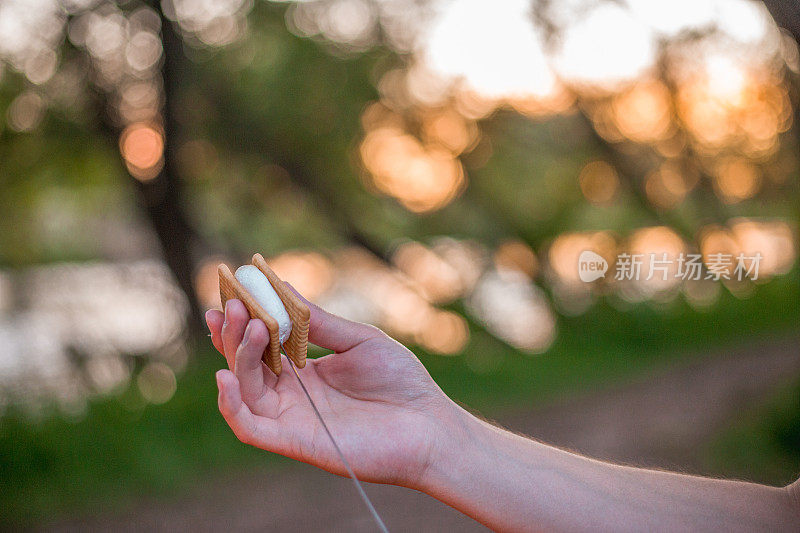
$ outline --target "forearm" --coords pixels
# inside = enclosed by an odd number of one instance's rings
[[[496,530],[569,530],[657,531],[661,530],[724,531],[788,530],[797,531],[800,527],[797,502],[786,489],[621,466],[590,459],[524,438],[495,427],[460,410],[461,414],[453,416],[448,430],[450,442],[430,464],[419,488]]]

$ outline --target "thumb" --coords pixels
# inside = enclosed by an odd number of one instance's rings
[[[314,344],[338,352],[344,352],[368,340],[385,335],[381,330],[371,325],[352,321],[330,313],[310,302],[297,291],[291,284],[284,282],[310,309],[310,318],[309,341]]]

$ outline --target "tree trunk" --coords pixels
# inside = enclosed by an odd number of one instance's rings
[[[182,189],[177,173],[176,160],[177,125],[175,107],[175,95],[178,89],[184,56],[180,38],[175,32],[171,23],[155,5],[161,17],[163,54],[163,91],[164,165],[159,175],[153,180],[145,181],[134,180],[140,196],[141,206],[151,223],[160,243],[164,259],[180,288],[186,296],[189,307],[188,325],[190,334],[197,335],[202,331],[202,312],[193,283],[195,260],[193,252],[198,237],[189,221],[184,208]]]

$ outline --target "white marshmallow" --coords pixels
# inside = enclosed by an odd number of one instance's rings
[[[243,265],[236,270],[235,277],[245,289],[267,313],[277,321],[279,329],[279,340],[281,344],[287,340],[291,332],[292,326],[291,319],[280,298],[265,275],[255,266],[250,265]]]

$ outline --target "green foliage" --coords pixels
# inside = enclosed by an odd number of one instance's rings
[[[159,406],[146,405],[133,387],[118,398],[101,399],[92,402],[85,415],[75,419],[65,419],[48,413],[36,422],[15,409],[7,413],[0,422],[0,490],[4,521],[19,523],[72,509],[88,510],[122,506],[131,498],[142,493],[153,494],[188,486],[192,481],[210,472],[251,463],[258,457],[263,461],[263,454],[242,445],[231,435],[216,408],[214,369],[221,359],[204,353],[198,359],[202,363],[185,374],[175,395],[167,404]]]

